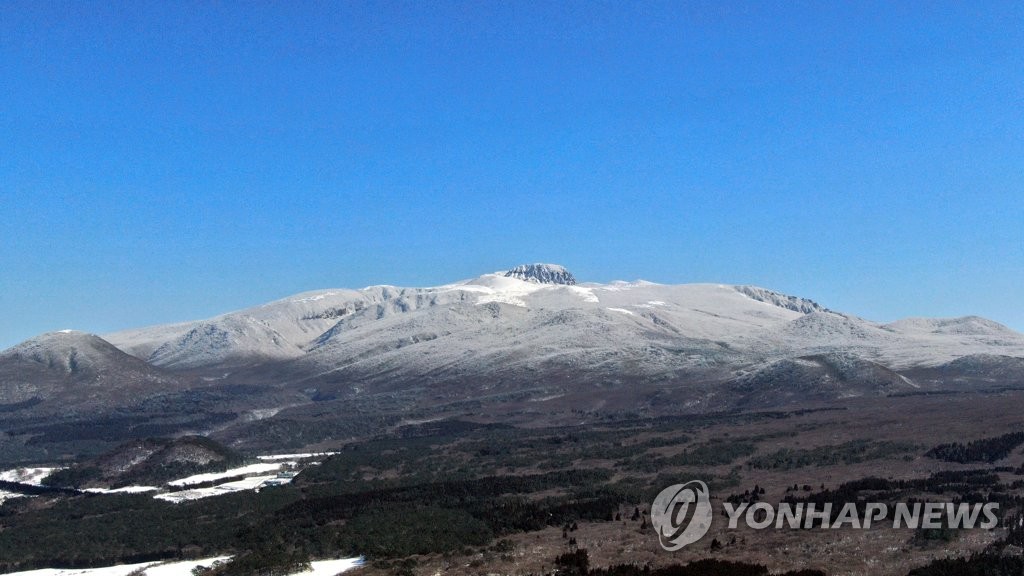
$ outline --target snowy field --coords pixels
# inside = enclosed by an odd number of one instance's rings
[[[43,479],[55,471],[62,469],[54,467],[40,467],[36,468],[21,468],[0,472],[0,481],[14,482],[39,486]]]
[[[227,478],[236,478],[240,476],[246,476],[258,474],[264,474],[268,472],[277,472],[286,464],[296,465],[298,463],[292,462],[284,463],[260,463],[227,470],[223,472],[202,474],[195,475],[185,478],[169,482],[168,485],[174,487],[182,487],[186,486],[206,483]]]
[[[42,479],[60,468],[46,467],[39,467],[35,468],[22,468],[0,472],[0,481],[13,482],[37,486],[41,485]],[[27,496],[19,493],[0,490],[0,506],[7,500]]]
[[[134,573],[138,576],[191,576],[193,569],[199,566],[208,567],[219,561],[225,561],[231,557],[225,556],[198,560],[162,563],[156,562],[122,565],[99,568],[83,569],[41,569],[10,573],[5,576],[125,576]],[[315,561],[311,562],[312,570],[296,573],[291,576],[333,576],[363,565],[363,559],[360,557],[343,559]]]
[[[264,487],[283,484],[290,482],[291,478],[282,478],[276,475],[253,476],[207,488],[200,488],[157,494],[155,498],[175,503],[204,498],[235,492],[251,490],[258,490]]]
[[[293,460],[299,460],[313,458],[324,458],[338,453],[336,452],[319,452],[317,453],[282,454],[274,455],[269,455],[257,456],[257,459],[264,461]]]
[[[165,492],[163,488],[152,486],[130,486],[116,489],[90,488],[86,492],[101,494],[157,492],[154,497],[174,503],[220,495],[232,492],[260,489],[264,487],[289,483],[304,466],[317,465],[316,461],[307,461],[300,465],[294,461],[328,454],[273,455],[258,458],[264,462],[232,469],[221,473],[196,475],[168,482],[168,486],[184,487],[227,479],[231,480],[214,486]],[[87,569],[41,569],[12,573],[7,576],[129,576],[192,576],[192,570],[198,566],[207,567],[218,561],[225,561],[230,557],[224,556],[191,561],[139,563]],[[333,576],[362,565],[362,557],[342,559],[315,561],[311,563],[312,569],[292,576]],[[22,468],[0,472],[0,480],[40,486],[43,479],[58,468],[41,468]],[[0,490],[0,505],[7,499],[25,496]]]
[[[83,491],[88,493],[105,494],[132,493],[142,493],[161,490],[160,488],[153,486],[127,486],[115,489],[99,488],[88,488]]]
[[[19,497],[23,497],[25,495],[0,490],[0,504],[3,504],[6,500]]]
[[[154,492],[154,498],[177,503],[242,491],[258,491],[264,487],[288,484],[303,468],[321,464],[309,459],[328,456],[334,453],[324,452],[320,453],[268,455],[256,457],[260,462],[227,470],[223,472],[199,474],[170,481],[164,487],[154,486],[130,486],[113,489],[105,488],[86,488],[84,492],[99,494],[139,493]],[[35,468],[22,468],[0,472],[0,480],[38,486],[45,477],[60,468],[39,467]],[[9,499],[26,495],[0,490],[0,504]],[[189,488],[203,484],[213,484],[209,486]]]

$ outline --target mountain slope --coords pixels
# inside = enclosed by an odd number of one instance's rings
[[[376,432],[408,420],[423,420],[454,415],[522,423],[579,411],[654,414],[802,406],[857,397],[953,390],[996,389],[1020,385],[1024,376],[1024,335],[983,318],[911,319],[882,324],[830,309],[811,300],[758,287],[715,284],[664,285],[644,282],[583,283],[562,266],[534,263],[437,287],[410,288],[385,285],[309,292],[204,320],[130,330],[101,337],[80,333],[47,333],[0,353],[0,418],[7,436],[0,435],[0,460],[32,459],[43,445],[59,454],[97,452],[128,439],[177,434],[210,434],[234,447],[302,447],[322,441]]]
[[[729,384],[730,392],[737,398],[740,405],[753,408],[761,406],[776,406],[864,396],[882,396],[895,393],[910,392],[920,389],[919,385],[902,375],[882,365],[847,354],[833,352],[826,354],[789,358],[768,363],[738,377]]]
[[[975,317],[955,319],[911,319],[884,325],[829,310],[815,302],[757,287],[704,284],[669,286],[646,282],[580,283],[564,266],[534,264],[437,287],[413,288],[374,286],[358,290],[329,290],[307,293],[203,321],[123,332],[107,336],[115,345],[155,365],[176,369],[218,370],[272,364],[292,381],[415,378],[425,379],[499,377],[558,368],[617,379],[660,377],[729,366],[739,369],[781,359],[842,352],[896,369],[943,365],[962,356],[977,354],[1024,356],[1024,336],[996,323]]]
[[[190,381],[179,376],[156,368],[122,351],[98,336],[81,332],[66,331],[42,334],[0,353],[0,405],[32,405],[34,410],[56,412],[80,409],[94,409],[115,404],[119,405],[136,394],[150,394],[154,391],[172,391],[187,388]]]
[[[907,392],[971,385],[992,387],[1011,384],[1021,373],[1019,362],[1024,356],[1024,335],[982,318],[910,319],[884,324],[833,311],[813,301],[757,287],[714,284],[663,285],[642,281],[601,284],[581,282],[563,266],[534,263],[437,287],[409,288],[384,285],[309,292],[205,320],[125,331],[107,336],[124,354],[97,336],[49,334],[0,354],[1,405],[10,406],[58,398],[76,409],[124,404],[148,397],[146,410],[195,414],[201,404],[210,422],[233,418],[250,423],[310,403],[330,402],[368,414],[419,410],[429,414],[443,406],[468,406],[562,398],[605,409],[649,408],[662,391],[686,398],[685,405],[667,409],[702,411]],[[202,382],[204,392],[185,391],[190,377]]]
[[[107,339],[120,349],[156,365],[183,369],[223,365],[243,364],[258,360],[266,361],[292,358],[301,354],[301,348],[330,328],[341,317],[352,311],[347,308],[363,301],[360,292],[349,290],[325,290],[305,293],[259,306],[205,320],[135,329],[106,335]]]

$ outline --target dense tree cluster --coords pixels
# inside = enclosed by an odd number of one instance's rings
[[[82,567],[231,553],[253,558],[277,558],[286,563],[301,558],[364,554],[374,558],[395,558],[485,545],[496,536],[574,523],[579,520],[609,521],[624,501],[622,495],[607,487],[608,471],[569,470],[535,475],[490,477],[351,491],[346,483],[266,488],[258,493],[238,493],[174,505],[143,495],[83,495],[57,498],[48,506],[38,507],[12,501],[0,508],[0,570],[9,571],[45,567]],[[570,491],[562,496],[531,497],[554,489]]]
[[[1013,432],[1004,435],[971,441],[966,444],[958,443],[949,443],[936,446],[927,452],[926,456],[936,459],[951,462],[960,463],[983,462],[992,463],[1007,457],[1016,448],[1024,443],[1024,432]]]
[[[842,444],[816,447],[808,449],[795,449],[785,448],[769,454],[756,457],[749,462],[753,468],[787,470],[806,467],[851,464],[892,457],[914,451],[915,447],[907,444],[885,441],[854,440]]]

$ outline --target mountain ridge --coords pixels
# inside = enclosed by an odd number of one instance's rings
[[[116,420],[117,436],[135,437],[152,427],[150,420],[159,415],[167,430],[201,432],[211,426],[242,444],[271,430],[307,430],[305,421],[334,415],[336,430],[368,429],[413,413],[427,419],[441,413],[534,414],[556,405],[608,411],[697,412],[789,406],[870,395],[908,394],[1016,385],[1024,375],[1024,335],[984,318],[909,319],[883,324],[831,309],[813,300],[751,285],[701,284],[665,285],[645,281],[600,283],[581,282],[564,267],[528,265],[434,287],[377,286],[310,291],[202,320],[128,330],[100,336],[79,333],[43,335],[0,353],[0,417],[30,419],[66,408],[70,418],[101,414]],[[35,432],[39,425],[27,423],[22,429]]]
[[[909,318],[883,324],[836,312],[810,299],[749,285],[694,284],[666,285],[645,282],[580,283],[565,267],[551,264],[530,264],[441,286],[419,288],[382,285],[363,288],[308,291],[260,305],[201,320],[131,329],[103,335],[115,347],[154,366],[177,371],[235,367],[261,363],[298,360],[355,330],[363,330],[394,315],[421,314],[430,307],[511,306],[533,311],[551,309],[583,309],[594,315],[599,308],[618,316],[621,329],[630,333],[640,326],[648,335],[744,342],[761,356],[778,343],[789,354],[798,348],[807,353],[822,353],[821,346],[851,346],[880,351],[876,359],[902,366],[943,363],[968,354],[1024,354],[1024,336],[998,323],[975,316],[956,318]],[[908,347],[924,349],[944,338],[942,358],[906,357]],[[886,354],[887,342],[904,349],[902,355]],[[748,305],[729,297],[729,293],[749,299]],[[417,338],[415,333],[394,339],[396,345],[404,338]],[[968,348],[957,355],[954,343]],[[481,317],[469,321],[480,324]],[[426,329],[423,334],[439,331]]]

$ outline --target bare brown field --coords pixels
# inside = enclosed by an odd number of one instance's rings
[[[662,428],[656,422],[617,441],[620,446],[637,446],[635,458],[671,458],[708,443],[748,442],[756,446],[751,453],[715,465],[682,465],[641,472],[623,467],[621,458],[592,456],[563,463],[577,468],[612,470],[612,481],[641,484],[665,479],[682,482],[694,479],[727,479],[726,486],[712,489],[716,511],[727,496],[758,486],[765,490],[760,501],[778,503],[793,485],[833,490],[845,482],[870,477],[898,480],[922,479],[943,471],[1021,467],[1024,455],[1018,448],[999,462],[958,464],[925,457],[925,452],[936,444],[967,441],[1024,430],[1024,391],[847,399],[816,411],[788,413],[785,417],[716,422],[687,427],[685,416]],[[425,575],[538,574],[552,571],[552,558],[580,547],[588,551],[592,568],[626,563],[658,567],[712,558],[766,565],[773,572],[811,568],[835,575],[902,575],[935,559],[963,557],[985,549],[1005,535],[1006,529],[960,531],[949,541],[921,542],[909,528],[895,529],[885,523],[868,530],[814,528],[803,530],[779,529],[753,530],[740,523],[740,529],[728,530],[726,517],[718,515],[710,532],[700,541],[677,552],[663,551],[650,524],[630,520],[631,504],[621,508],[622,521],[578,522],[578,529],[566,535],[557,527],[507,537],[513,549],[501,553],[484,549],[467,553],[415,557],[413,573]],[[851,443],[883,443],[894,446],[893,453],[858,461],[764,470],[752,463],[783,450],[830,452],[829,448]],[[580,427],[594,432],[606,426],[596,415],[574,416]],[[467,458],[452,445],[436,447],[463,463],[485,464],[478,458]],[[686,433],[686,441],[643,449],[645,442]],[[536,461],[524,467],[504,466],[501,471],[514,474],[538,472]],[[368,574],[393,574],[391,564],[386,568],[368,566]],[[1020,476],[1002,471],[999,479],[1008,484]],[[943,502],[955,495],[919,494]],[[536,456],[537,461],[558,453],[560,448]],[[724,547],[712,551],[710,544],[716,538]],[[634,503],[646,511],[647,502]]]

